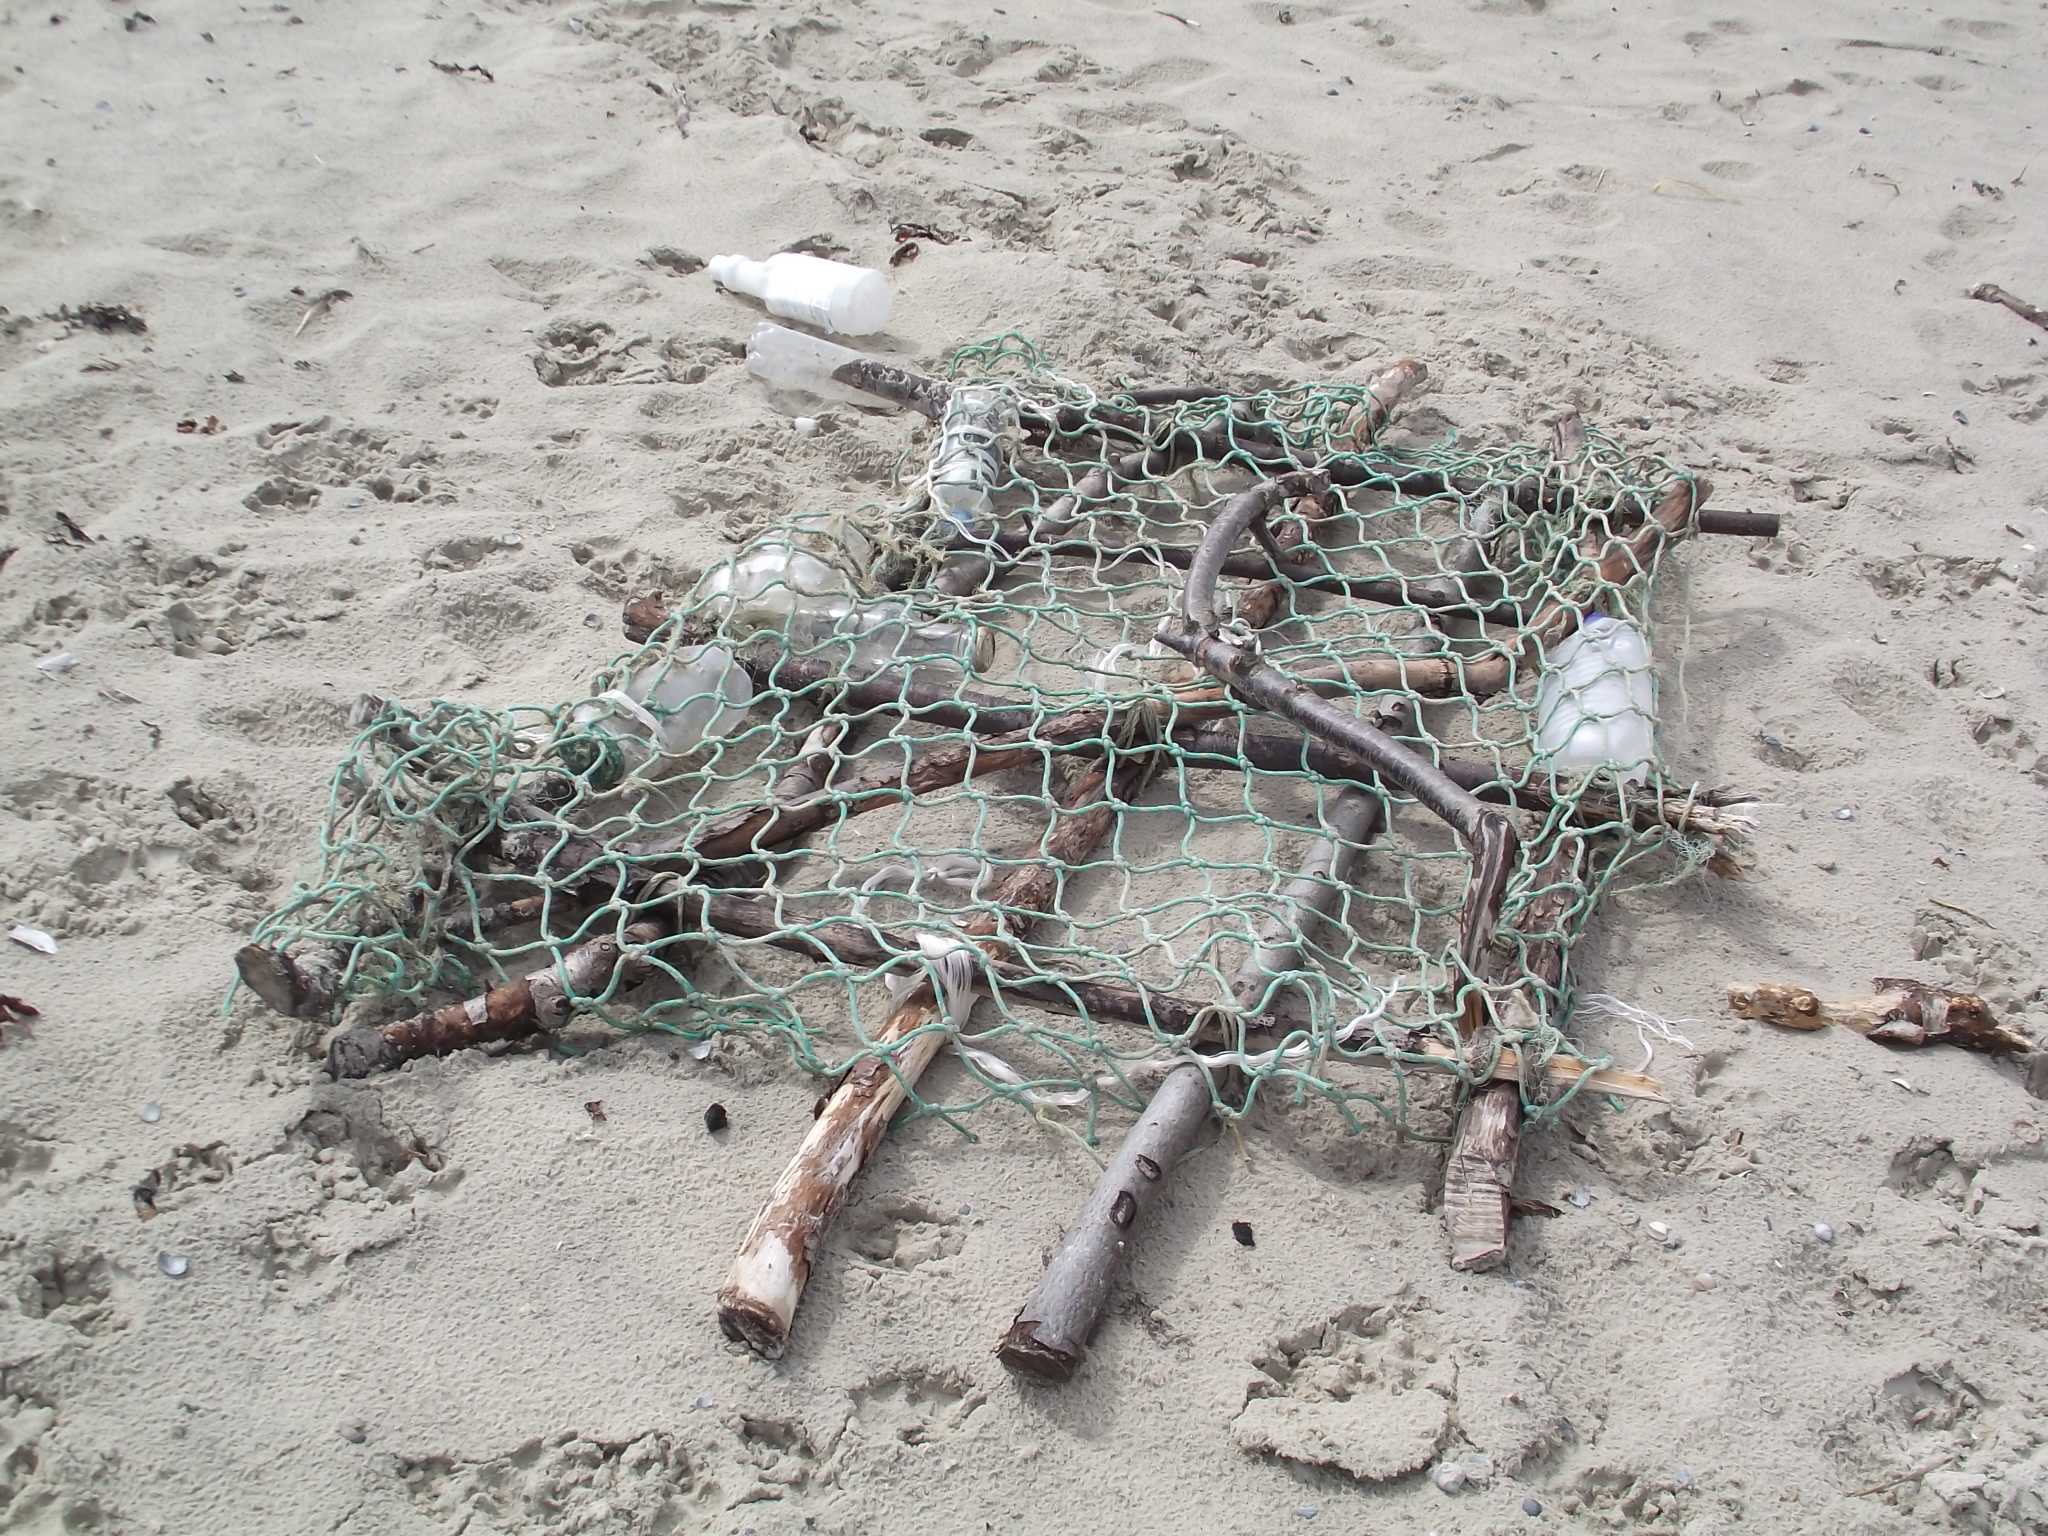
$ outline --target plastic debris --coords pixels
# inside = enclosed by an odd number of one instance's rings
[[[35,663],[36,668],[47,676],[58,676],[68,673],[79,665],[79,658],[64,649],[40,658]]]
[[[8,937],[16,943],[45,955],[54,955],[57,951],[57,944],[53,937],[44,931],[22,925],[14,925],[8,931]]]

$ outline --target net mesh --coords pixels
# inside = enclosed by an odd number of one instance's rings
[[[769,533],[735,555],[576,701],[525,709],[370,701],[333,782],[315,876],[257,928],[258,942],[291,953],[325,947],[341,968],[336,999],[391,1014],[553,967],[578,946],[611,937],[646,964],[571,995],[577,1012],[621,1029],[772,1037],[806,1071],[830,1077],[878,1050],[893,988],[935,971],[946,936],[989,912],[1004,874],[1043,860],[1053,804],[1107,757],[1114,818],[1090,855],[1061,867],[1050,911],[1015,922],[971,1015],[949,1030],[964,1068],[911,1105],[957,1119],[1000,1100],[1090,1126],[1106,1103],[1134,1106],[1175,1060],[1202,1059],[1226,1114],[1277,1090],[1328,1099],[1351,1121],[1407,1125],[1416,1070],[1481,1081],[1511,1049],[1530,1113],[1553,1114],[1605,1060],[1570,1045],[1571,978],[1534,962],[1544,945],[1567,952],[1618,877],[1689,869],[1711,852],[1652,763],[1646,782],[1565,769],[1537,743],[1546,677],[1596,726],[1625,724],[1612,669],[1591,684],[1536,665],[1522,622],[1547,602],[1642,625],[1655,555],[1621,584],[1602,578],[1599,549],[1680,473],[1593,432],[1582,446],[1390,449],[1361,433],[1370,389],[1336,383],[1159,403],[1133,391],[1096,396],[1013,335],[962,350],[953,379],[990,388],[1038,425],[1004,455],[973,444],[998,471],[992,510],[971,517],[929,493],[930,431],[905,447],[900,501]],[[1269,660],[1505,800],[1520,832],[1488,975],[1473,975],[1458,940],[1472,858],[1450,828],[1387,782],[1312,772],[1299,735],[1242,706],[1152,639],[1180,601],[1185,559],[1220,504],[1303,452],[1361,465],[1363,483],[1298,501],[1270,521],[1276,539],[1308,550],[1284,595],[1227,574],[1222,593]],[[934,588],[967,527],[989,536],[993,577],[960,597]],[[1094,721],[1050,744],[997,755],[988,729],[1034,719]],[[1449,688],[1360,686],[1343,680],[1392,662],[1448,668]],[[822,763],[830,779],[802,804],[817,823],[793,841],[761,831]],[[714,891],[751,915],[751,931],[717,931],[679,895]],[[1311,577],[1381,578],[1393,601],[1310,588]],[[894,697],[856,698],[843,685],[880,667]],[[904,781],[950,755],[971,768]],[[1475,1029],[1467,992],[1493,994]]]

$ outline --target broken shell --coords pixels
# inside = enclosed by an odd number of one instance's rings
[[[1650,1221],[1645,1228],[1646,1232],[1654,1239],[1660,1242],[1668,1241],[1672,1231],[1666,1223],[1659,1221]]]
[[[186,1257],[161,1250],[157,1256],[157,1265],[162,1273],[173,1278],[181,1278],[187,1274],[189,1267]]]
[[[159,1122],[162,1116],[161,1106],[153,1101],[143,1103],[138,1112],[140,1119],[146,1123],[153,1124]]]
[[[1447,1494],[1456,1494],[1464,1489],[1467,1479],[1463,1468],[1455,1462],[1446,1462],[1435,1468],[1431,1475],[1431,1480],[1440,1491]]]
[[[1831,1225],[1825,1222],[1815,1222],[1812,1227],[1812,1233],[1816,1240],[1824,1244],[1831,1244],[1835,1238],[1835,1232]]]

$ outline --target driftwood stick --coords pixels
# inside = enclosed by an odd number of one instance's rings
[[[1877,978],[1875,994],[1825,1001],[1807,989],[1779,983],[1730,984],[1728,991],[1729,1004],[1736,1014],[1794,1030],[1815,1031],[1836,1022],[1881,1043],[1908,1048],[1943,1043],[1990,1053],[2028,1054],[2037,1048],[2027,1037],[1997,1022],[1988,1004],[1977,996],[1946,991],[1926,983],[1905,979]]]
[[[795,804],[810,799],[826,787],[841,759],[838,745],[846,729],[844,721],[828,720],[821,722],[807,735],[795,759],[784,768],[774,783],[771,796],[782,804]]]
[[[1973,299],[1999,304],[2037,326],[2048,329],[2048,311],[2026,301],[1995,284],[1985,283],[1972,288],[1968,296]]]
[[[1281,888],[1278,908],[1268,919],[1255,945],[1232,979],[1232,991],[1241,1006],[1250,1007],[1263,997],[1275,977],[1300,969],[1317,925],[1328,918],[1338,904],[1356,853],[1377,832],[1385,806],[1377,795],[1349,787],[1335,793],[1324,815],[1324,832],[1310,846],[1298,874]]]
[[[470,1000],[388,1025],[338,1033],[329,1044],[329,1072],[336,1080],[364,1077],[422,1056],[445,1054],[479,1044],[517,1039],[560,1024],[568,1017],[576,999],[602,991],[616,974],[629,987],[644,969],[644,963],[630,958],[621,968],[622,946],[643,946],[662,938],[663,930],[653,923],[634,923],[619,936],[594,940],[565,953],[560,961]]]
[[[882,1050],[857,1064],[828,1097],[743,1242],[717,1300],[724,1334],[769,1358],[781,1357],[799,1302],[830,1221],[912,1087],[948,1036],[945,1024],[960,1022],[957,1011],[971,1005],[971,981],[964,978],[943,998],[928,977],[902,993],[877,1035]],[[1086,858],[1114,819],[1114,802],[1093,803],[1108,785],[1106,769],[1098,764],[1081,776],[1056,812],[1045,839],[1046,862],[1022,866],[1006,875],[991,894],[996,912],[971,920],[961,932],[987,946],[1006,928],[1021,933],[1034,916],[1049,909],[1057,891],[1062,866]]]
[[[1047,1382],[1068,1381],[1085,1356],[1088,1343],[1135,1236],[1175,1166],[1183,1159],[1210,1113],[1209,1079],[1199,1067],[1183,1064],[1168,1075],[1099,1178],[1077,1221],[1067,1232],[1035,1291],[1019,1312],[997,1350],[999,1360],[1014,1373]]]

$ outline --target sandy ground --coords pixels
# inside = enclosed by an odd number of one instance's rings
[[[2048,1531],[2046,1111],[2015,1064],[1744,1026],[1720,1001],[1727,981],[1766,975],[1841,994],[1901,972],[1980,988],[2023,1029],[2048,1028],[2038,941],[2048,817],[2042,649],[2048,333],[1965,292],[1989,280],[2048,304],[2039,88],[2048,20],[2037,6],[1453,4],[1099,4],[511,4],[50,0],[0,17],[0,699],[0,917],[54,933],[54,958],[7,945],[0,984],[43,1010],[0,1045],[0,1529],[76,1532],[1843,1531]],[[1721,504],[1783,513],[1783,540],[1697,548],[1672,586],[1665,751],[1679,776],[1749,785],[1769,804],[1751,879],[1636,893],[1609,908],[1576,959],[1581,982],[1679,1018],[1696,1051],[1660,1053],[1670,1112],[1580,1110],[1526,1147],[1523,1191],[1593,1201],[1519,1226],[1506,1273],[1460,1278],[1444,1264],[1433,1152],[1279,1107],[1189,1162],[1076,1383],[1022,1389],[991,1352],[1093,1174],[1072,1142],[998,1113],[972,1143],[931,1122],[891,1139],[847,1212],[779,1366],[730,1351],[710,1305],[735,1241],[808,1119],[816,1084],[745,1050],[700,1063],[644,1038],[572,1062],[468,1055],[346,1089],[327,1084],[292,1027],[225,993],[232,949],[305,870],[352,696],[559,699],[617,650],[611,616],[627,587],[678,585],[749,530],[796,509],[876,494],[907,429],[853,413],[799,441],[735,363],[754,311],[715,290],[694,261],[811,238],[879,262],[899,220],[963,235],[903,269],[890,348],[917,362],[1011,326],[1094,378],[1356,379],[1403,353],[1435,368],[1426,421],[1477,435],[1532,432],[1565,404],[1715,476]],[[1448,1496],[1412,1467],[1475,1452],[1493,1480]],[[128,305],[149,329],[105,334],[55,316],[83,304]],[[695,107],[686,140],[650,84],[675,75]],[[735,1123],[714,1142],[699,1116],[717,1098]]]

